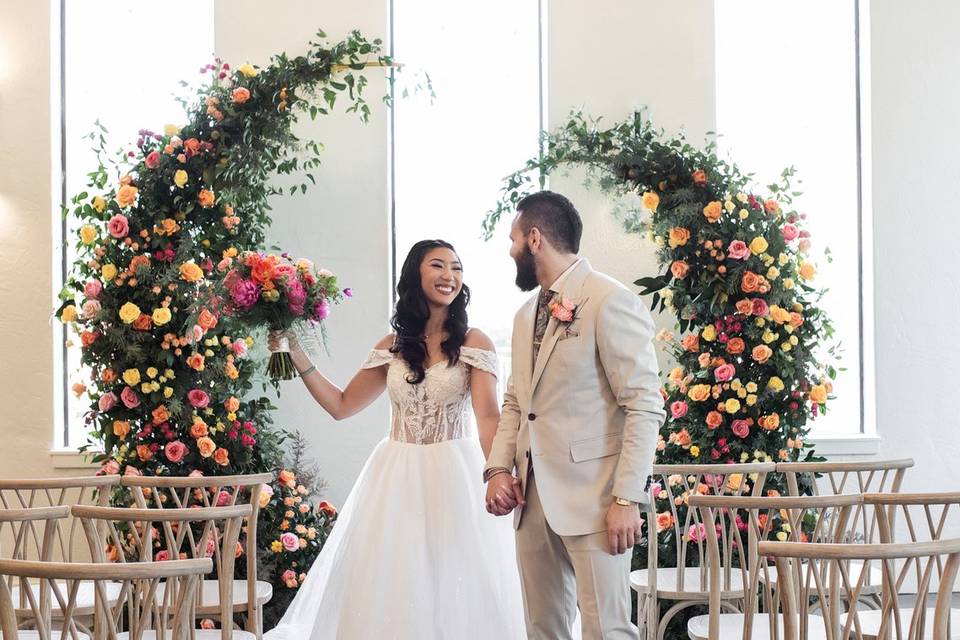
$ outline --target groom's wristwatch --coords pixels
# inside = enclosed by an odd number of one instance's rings
[[[616,497],[615,500],[615,504],[622,506],[634,506],[638,504],[638,503],[628,500],[622,498]]]

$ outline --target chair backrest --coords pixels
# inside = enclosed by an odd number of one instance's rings
[[[767,474],[775,471],[774,463],[754,463],[750,464],[722,464],[654,465],[650,490],[651,499],[646,516],[648,527],[648,568],[673,568],[676,572],[677,591],[705,591],[708,584],[706,550],[700,542],[705,531],[716,531],[719,519],[703,520],[700,511],[688,507],[692,496],[707,495],[741,496],[746,494],[761,495]],[[697,578],[691,585],[684,568],[700,567]],[[648,578],[652,593],[656,588],[657,571],[651,571]],[[731,576],[729,572],[724,575],[723,586],[729,589]],[[665,549],[661,551],[653,541],[665,541]]]
[[[77,505],[108,505],[112,492],[120,486],[120,476],[116,475],[32,479],[0,479],[0,508],[9,510]],[[16,548],[9,537],[0,535],[0,557],[27,560],[87,561],[94,560],[87,553],[88,547],[80,524],[72,519],[56,528],[49,555],[42,557],[38,555],[39,549],[34,544]]]
[[[70,515],[70,508],[66,505],[11,509],[0,509],[0,538],[9,543],[4,550],[9,558],[29,558],[41,561],[49,561],[61,535],[61,524],[67,521]],[[19,589],[16,606],[22,611],[29,607],[25,591]],[[7,585],[12,594],[15,590],[12,582]]]
[[[81,521],[92,553],[98,562],[159,562],[183,558],[197,558],[212,557],[219,584],[221,635],[224,640],[231,638],[233,625],[233,583],[235,564],[235,551],[243,522],[251,516],[251,505],[233,505],[235,506],[151,509],[111,507],[77,506],[72,508],[73,515]],[[105,524],[106,540],[101,533]]]
[[[7,582],[18,583],[20,592],[30,594],[28,600],[32,612],[31,623],[36,629],[24,633],[26,637],[45,639],[56,637],[73,640],[80,640],[81,636],[73,616],[81,583],[93,581],[98,623],[94,638],[115,640],[121,632],[127,632],[129,640],[141,640],[147,630],[156,629],[149,637],[166,637],[172,640],[186,640],[193,637],[194,621],[194,605],[199,577],[213,569],[212,559],[203,558],[158,563],[131,563],[123,565],[110,565],[99,563],[70,563],[17,560],[0,560],[0,627],[4,640],[16,640],[20,635],[17,625],[17,611]],[[51,594],[56,594],[60,607],[56,620],[51,617]],[[164,598],[155,597],[161,580],[165,581]],[[108,597],[108,589],[115,589],[119,586],[120,597]]]
[[[853,563],[880,564],[883,577],[882,602],[878,627],[869,631],[872,637],[902,640],[920,640],[930,636],[935,640],[947,640],[950,636],[949,626],[952,594],[960,564],[960,538],[919,543],[859,544],[810,544],[764,541],[759,544],[759,554],[774,558],[779,577],[780,606],[785,640],[824,636],[829,640],[845,640],[864,637],[863,610],[846,604],[858,600],[864,589],[866,571],[859,570]],[[898,595],[898,567],[915,565],[923,577],[916,601],[921,605],[902,607]],[[932,619],[926,613],[934,567],[942,571]],[[810,606],[815,601],[820,608],[820,615],[810,616]],[[823,624],[823,634],[813,627]],[[770,611],[778,611],[775,605]]]
[[[749,638],[748,632],[753,628],[753,618],[762,603],[764,612],[775,606],[777,575],[766,557],[759,552],[759,542],[773,538],[781,541],[838,543],[845,540],[852,512],[864,499],[858,494],[823,496],[740,496],[706,495],[690,497],[689,503],[699,511],[701,520],[717,522],[726,535],[721,537],[721,529],[704,536],[709,568],[709,625],[711,638],[718,637],[721,608],[720,592],[726,575],[731,569],[724,562],[732,563],[739,572],[745,592],[743,611],[745,615],[744,638]],[[779,633],[771,622],[770,637],[777,638]]]
[[[259,629],[262,621],[258,620],[259,610],[257,606],[256,583],[258,578],[257,545],[258,517],[263,486],[272,482],[275,477],[272,473],[223,476],[124,476],[121,483],[130,489],[135,504],[141,508],[181,508],[221,506],[232,506],[238,504],[250,504],[251,510],[238,551],[245,555],[245,572],[247,584],[247,628]]]

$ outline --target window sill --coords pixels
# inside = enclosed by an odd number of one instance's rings
[[[50,451],[50,457],[53,469],[58,470],[93,470],[98,469],[99,465],[89,460],[96,452],[81,453],[75,450],[67,449],[55,449]]]
[[[806,439],[814,445],[814,452],[829,459],[847,457],[876,455],[879,451],[880,436],[864,434],[834,436],[826,435],[811,435]]]

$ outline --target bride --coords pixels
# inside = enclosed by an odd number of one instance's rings
[[[361,368],[343,391],[317,371],[291,333],[270,335],[271,348],[276,350],[283,336],[291,341],[291,356],[307,388],[324,410],[337,420],[352,416],[371,404],[386,389],[390,395],[393,416],[389,436],[374,449],[343,507],[333,531],[280,624],[264,636],[269,640],[394,638],[413,639],[526,638],[513,532],[507,521],[489,517],[484,508],[483,466],[500,418],[496,395],[497,360],[491,340],[478,330],[468,328],[466,308],[471,294],[462,281],[462,265],[451,244],[438,240],[424,240],[413,246],[404,263],[397,288],[398,299],[391,323],[395,331],[378,342]],[[473,433],[467,410],[470,400],[480,435]]]

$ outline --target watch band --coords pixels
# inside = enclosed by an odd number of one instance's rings
[[[638,503],[628,500],[622,498],[616,497],[614,502],[618,505],[623,506],[633,506]]]

